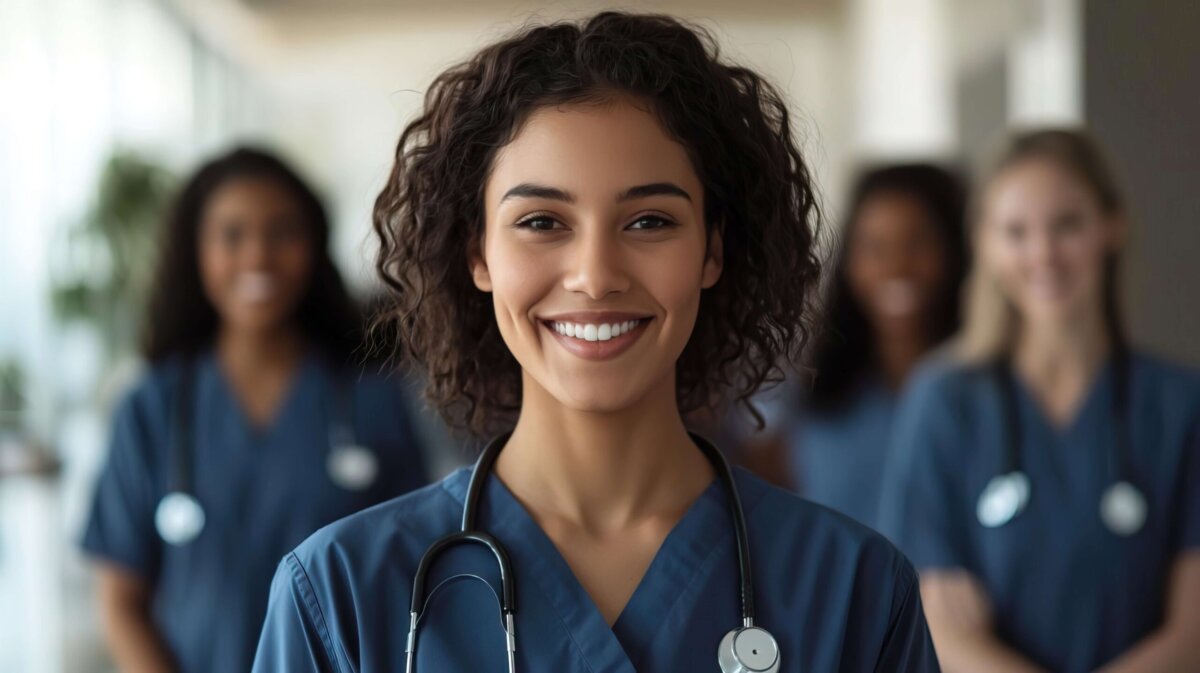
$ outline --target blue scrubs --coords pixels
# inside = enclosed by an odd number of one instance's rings
[[[792,482],[803,497],[837,510],[872,528],[878,528],[879,498],[884,478],[884,466],[890,441],[896,396],[880,381],[872,378],[856,387],[845,404],[837,409],[829,411],[804,410],[789,435],[789,459]]]
[[[976,503],[988,480],[1005,469],[1005,432],[1000,386],[987,368],[937,362],[921,373],[906,394],[896,421],[896,439],[882,511],[883,531],[909,555],[918,569],[944,568],[965,569],[981,580],[993,604],[996,635],[1012,648],[1050,671],[1091,671],[1121,654],[1162,624],[1168,572],[1178,555],[1200,547],[1200,376],[1141,354],[1133,355],[1130,369],[1129,410],[1132,480],[1148,499],[1148,519],[1142,530],[1125,539],[1107,530],[1099,515],[1100,494],[1115,478],[1108,465],[1116,434],[1113,419],[1114,372],[1111,365],[1102,370],[1073,421],[1065,429],[1050,425],[1021,381],[1016,381],[1021,440],[1021,465],[1032,483],[1028,507],[1007,525],[986,529],[976,519]]]
[[[267,604],[269,583],[280,559],[315,530],[337,519],[426,483],[422,457],[413,435],[398,380],[342,373],[353,386],[353,421],[357,442],[373,450],[380,467],[375,481],[363,491],[348,491],[334,484],[326,470],[330,417],[337,385],[331,370],[314,356],[304,360],[273,422],[266,428],[251,427],[210,352],[195,361],[192,381],[193,493],[205,508],[206,524],[198,538],[180,547],[161,540],[154,526],[155,509],[171,484],[171,412],[181,366],[176,359],[155,367],[121,405],[116,415],[109,459],[98,481],[94,504],[82,544],[85,552],[144,578],[153,584],[153,619],[183,672],[249,671]]]
[[[478,524],[506,545],[516,576],[517,668],[524,671],[688,672],[717,670],[717,647],[723,635],[741,623],[735,540],[724,491],[716,481],[700,496],[669,535],[616,623],[610,628],[557,549],[502,482],[491,475],[482,494]],[[841,516],[768,485],[741,470],[736,475],[747,515],[757,592],[758,624],[770,630],[780,642],[783,671],[938,671],[923,615],[915,575],[909,563],[879,535]],[[272,584],[270,605],[254,669],[256,673],[315,671],[390,673],[404,670],[411,586],[417,564],[430,542],[458,528],[470,473],[464,468],[431,486],[343,520],[318,532],[283,560]],[[495,559],[483,548],[460,546],[441,557],[428,581],[429,602],[418,636],[417,671],[507,671],[498,600],[500,586]]]

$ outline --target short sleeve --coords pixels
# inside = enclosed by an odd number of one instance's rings
[[[890,620],[878,661],[874,670],[880,673],[938,673],[940,669],[927,624],[924,617],[916,575],[910,565],[905,563],[898,581],[898,589],[894,596]]]
[[[143,389],[128,396],[115,413],[108,457],[96,484],[92,507],[82,542],[82,548],[89,555],[115,563],[149,580],[156,578],[161,551],[161,543],[154,527],[154,512],[157,502],[157,490],[151,461],[153,436],[150,416],[154,411]]]
[[[962,515],[962,471],[953,464],[962,451],[963,434],[953,415],[947,372],[922,372],[904,394],[896,417],[892,444],[888,453],[879,519],[881,531],[908,556],[919,570],[932,567],[951,568],[969,568],[967,530]]]
[[[267,612],[252,669],[253,673],[340,673],[342,669],[337,664],[329,631],[316,598],[315,592],[299,559],[291,552],[279,565],[271,584]]]

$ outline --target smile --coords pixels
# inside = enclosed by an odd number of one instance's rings
[[[591,322],[567,320],[543,320],[540,324],[548,330],[556,341],[572,354],[590,360],[602,360],[615,357],[630,347],[644,331],[651,318],[640,318],[618,319],[604,318],[603,321]]]
[[[609,341],[633,330],[643,320],[631,320],[617,323],[605,323],[599,324],[564,322],[556,321],[552,323],[553,327],[558,334],[587,341]]]

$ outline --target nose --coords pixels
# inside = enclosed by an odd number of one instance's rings
[[[563,285],[566,290],[586,294],[590,299],[599,300],[613,293],[621,293],[629,290],[630,284],[618,235],[608,227],[597,223],[596,226],[581,227],[570,254]]]
[[[1040,231],[1030,237],[1028,253],[1030,261],[1040,265],[1050,264],[1055,260],[1058,249],[1059,242],[1053,232],[1047,231]]]
[[[260,269],[269,266],[274,252],[273,243],[269,234],[259,231],[247,236],[241,251],[240,261],[244,267],[252,269]]]

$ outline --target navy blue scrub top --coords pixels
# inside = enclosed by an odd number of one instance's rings
[[[788,434],[788,456],[792,482],[803,497],[841,512],[870,527],[877,528],[885,464],[890,441],[896,396],[880,381],[872,379],[857,386],[843,406],[830,411],[804,410]]]
[[[490,476],[480,504],[479,525],[506,545],[516,575],[516,668],[525,671],[590,671],[607,673],[716,671],[719,640],[741,622],[735,539],[724,490],[716,481],[700,496],[668,536],[616,623],[610,628],[557,549],[499,479]],[[781,644],[782,671],[938,671],[923,615],[915,573],[908,561],[879,535],[842,516],[772,487],[741,470],[736,475],[746,512],[755,573],[758,624],[770,630]],[[291,672],[392,673],[404,670],[411,587],[416,567],[428,544],[459,527],[470,471],[464,468],[431,486],[343,520],[318,532],[282,561],[271,588],[271,601],[254,668],[255,673]],[[507,671],[498,595],[500,584],[495,559],[483,547],[454,547],[436,563],[428,581],[429,605],[418,634],[417,671]]]
[[[1049,671],[1091,671],[1121,654],[1162,624],[1169,568],[1182,552],[1200,550],[1200,378],[1194,373],[1138,353],[1131,361],[1129,398],[1132,480],[1148,499],[1148,520],[1141,531],[1125,539],[1107,530],[1098,513],[1102,491],[1114,481],[1107,459],[1114,446],[1112,365],[1102,370],[1073,421],[1065,428],[1053,427],[1017,378],[1022,468],[1031,479],[1031,496],[1026,510],[1004,526],[988,530],[976,521],[976,503],[988,480],[1005,469],[1005,436],[1000,388],[988,368],[936,362],[920,373],[906,394],[896,420],[896,439],[881,516],[884,532],[908,554],[918,569],[965,569],[981,580],[993,604],[995,633],[1006,644]]]
[[[252,428],[209,352],[195,361],[193,379],[193,493],[205,508],[206,524],[198,538],[183,546],[168,545],[159,537],[154,525],[155,508],[172,484],[169,443],[172,403],[176,392],[181,363],[174,359],[153,368],[125,400],[116,413],[109,458],[97,484],[94,504],[82,544],[86,553],[140,576],[153,584],[153,620],[184,672],[247,671],[251,666],[267,603],[269,584],[280,559],[315,530],[332,521],[427,483],[422,456],[413,434],[399,380],[342,372],[353,389],[353,421],[357,442],[375,452],[380,467],[374,483],[362,491],[347,491],[333,483],[326,469],[331,411],[335,395],[334,371],[312,355],[304,361],[269,428]]]

